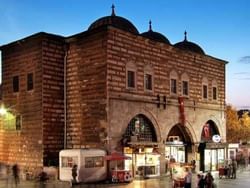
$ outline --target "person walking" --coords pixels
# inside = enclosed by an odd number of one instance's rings
[[[41,171],[38,176],[39,180],[39,188],[46,188],[46,181],[49,179],[47,174],[42,168]]]
[[[192,174],[188,168],[186,168],[186,173],[184,179],[185,181],[184,188],[191,188],[192,178]]]
[[[213,183],[214,179],[211,173],[212,172],[208,172],[205,177],[205,188],[213,188]]]
[[[175,165],[176,161],[174,157],[171,155],[169,162],[169,165],[170,177],[173,178],[173,172]]]
[[[196,169],[196,162],[194,158],[192,161],[191,159],[192,172],[195,173]]]
[[[75,185],[77,182],[77,178],[76,180],[77,174],[77,166],[75,163],[72,168],[72,179],[73,177],[71,184],[71,186]]]
[[[20,182],[19,174],[20,170],[18,165],[16,164],[14,164],[12,168],[13,177],[14,179],[15,187],[17,187]]]
[[[235,159],[233,159],[232,164],[232,174],[231,178],[236,179],[237,163]]]
[[[6,187],[8,188],[9,186],[10,184],[11,186],[11,177],[12,179],[11,169],[10,165],[6,165]]]
[[[204,188],[205,184],[203,174],[197,174],[197,188]]]

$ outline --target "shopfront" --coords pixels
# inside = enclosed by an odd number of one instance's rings
[[[185,146],[183,142],[167,142],[165,148],[165,154],[166,158],[170,158],[172,156],[176,161],[177,162],[181,163],[185,163]]]
[[[153,147],[143,147],[145,148],[139,147],[138,149],[134,149],[127,147],[128,148],[124,148],[124,153],[132,158],[132,160],[129,160],[125,161],[125,169],[128,170],[132,170],[134,177],[153,177],[160,176],[160,154],[155,152]]]
[[[228,159],[236,159],[236,155],[239,150],[239,143],[231,143],[229,144],[228,145]]]
[[[205,123],[202,130],[201,141],[198,147],[198,151],[200,154],[200,170],[203,171],[215,171],[225,164],[226,155],[227,149],[226,151],[227,145],[227,144],[221,142],[221,138],[217,127],[213,121],[209,120],[209,121]]]
[[[151,121],[147,117],[142,114],[138,114],[138,115],[131,119],[130,123],[129,123],[125,133],[122,141],[123,145],[123,151],[126,156],[130,156],[132,160],[126,160],[124,166],[126,170],[131,170],[134,177],[153,177],[160,176],[160,154],[158,151],[158,145],[156,133],[153,125]]]
[[[176,124],[178,125],[173,126],[169,132],[167,139],[165,143],[165,157],[168,162],[171,159],[169,158],[174,158],[175,162],[176,162],[181,164],[189,162],[188,159],[188,155],[192,156],[192,140],[191,135],[186,127],[180,124]]]
[[[225,153],[225,149],[221,148],[223,149],[205,149],[204,156],[204,163],[205,169],[203,170],[208,171],[213,171],[218,170],[218,168],[224,165]]]

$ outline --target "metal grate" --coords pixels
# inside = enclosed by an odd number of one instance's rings
[[[135,116],[129,123],[124,135],[126,138],[130,138],[132,136],[137,136],[138,141],[145,141],[156,142],[157,140],[157,139],[154,127],[150,120],[145,116],[141,114],[140,114],[136,116]]]

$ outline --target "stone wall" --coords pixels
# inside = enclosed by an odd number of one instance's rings
[[[40,34],[32,37],[31,41],[29,37],[18,41],[7,46],[2,49],[2,83],[3,97],[1,102],[5,105],[6,108],[9,108],[10,112],[16,115],[18,114],[22,116],[21,130],[11,130],[5,129],[4,123],[1,128],[0,143],[0,160],[5,163],[19,163],[20,166],[24,168],[29,167],[42,166],[43,156],[42,147],[43,149],[42,140],[42,108],[41,104],[42,98],[41,91],[42,93],[42,67],[41,54],[42,56],[41,43],[42,39]],[[34,77],[34,89],[30,91],[27,91],[27,73],[33,73]],[[13,76],[19,76],[19,92],[15,93],[13,91]]]
[[[70,148],[99,147],[99,148],[105,146],[101,139],[101,134],[105,133],[106,125],[106,107],[107,103],[106,96],[107,98],[106,87],[106,45],[105,38],[106,30],[101,31],[101,32],[89,34],[90,33],[84,33],[69,39],[69,48],[67,62],[67,139],[67,147]]]
[[[63,38],[47,35],[49,36],[44,37],[42,43],[42,97],[43,119],[43,138],[44,166],[59,165],[59,152],[64,146],[64,62],[65,52],[67,49]]]
[[[165,141],[169,132],[172,127],[180,122],[180,112],[178,98],[181,94],[181,74],[186,73],[189,78],[189,96],[184,98],[184,111],[186,119],[186,126],[191,134],[193,142],[196,143],[200,141],[201,133],[204,123],[210,120],[214,121],[219,130],[223,142],[226,142],[226,136],[224,110],[225,100],[225,62],[213,57],[179,50],[170,45],[166,44],[153,42],[140,36],[136,36],[113,28],[109,30],[107,44],[108,82],[109,104],[108,123],[110,127],[109,132],[111,139],[110,147],[114,148],[118,147],[120,140],[126,129],[130,120],[138,114],[144,114],[151,120],[155,128],[159,142]],[[136,76],[137,86],[135,90],[126,89],[126,64],[133,63],[136,67]],[[154,80],[153,92],[148,92],[144,90],[144,68],[148,65],[153,66]],[[175,96],[170,95],[170,73],[174,69],[178,75],[178,94]],[[208,100],[202,99],[202,77],[208,78],[209,87]],[[212,80],[216,80],[218,88],[218,100],[212,100]],[[156,103],[157,94],[161,96],[161,100],[164,95],[167,99],[167,105],[165,110],[161,104],[159,109]]]

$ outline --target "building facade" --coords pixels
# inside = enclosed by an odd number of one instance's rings
[[[86,31],[72,36],[66,37],[45,33],[38,33],[23,39],[1,46],[2,56],[2,103],[9,113],[1,116],[0,147],[0,160],[6,163],[18,163],[24,168],[32,168],[58,164],[58,152],[64,148],[102,148],[110,152],[116,150],[131,156],[132,160],[123,163],[124,167],[133,171],[133,176],[146,176],[150,177],[159,176],[166,173],[166,163],[170,157],[174,157],[177,162],[185,163],[195,159],[199,170],[216,170],[226,157],[225,98],[225,69],[226,61],[207,55],[199,45],[188,41],[186,31],[184,40],[176,44],[171,44],[165,36],[153,30],[150,22],[148,31],[140,34],[136,27],[128,20],[120,16],[116,16],[113,7],[111,16],[105,16],[92,23]]]

